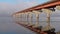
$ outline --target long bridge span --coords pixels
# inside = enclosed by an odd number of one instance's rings
[[[17,12],[13,14],[14,19],[17,19],[15,20],[16,22],[16,23],[29,29],[32,31],[33,31],[40,34],[55,34],[55,28],[50,25],[50,17],[52,13],[53,12],[57,9],[58,10],[60,10],[60,0],[54,0],[56,1],[51,1],[43,4],[41,5],[40,5],[30,8]],[[46,22],[48,23],[46,27],[43,27],[39,25],[39,15],[43,12],[47,15],[46,18]],[[29,17],[30,19],[30,23],[22,23],[18,21],[19,18],[23,18],[22,17],[24,14],[27,19],[27,22]],[[36,21],[38,21],[34,24],[32,24],[32,18],[33,18],[32,14],[35,14],[36,18]],[[27,14],[27,18],[26,16]],[[22,21],[21,19],[20,21]]]

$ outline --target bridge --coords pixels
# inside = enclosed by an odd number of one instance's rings
[[[54,1],[48,2],[41,5],[40,5],[33,7],[20,11],[13,14],[14,20],[15,18],[16,23],[29,29],[32,31],[33,31],[40,34],[55,34],[55,28],[50,25],[50,17],[53,12],[57,9],[58,10],[60,10],[60,0],[56,0]],[[40,26],[39,23],[39,15],[44,12],[47,16],[46,17],[46,21],[48,25],[45,27]],[[33,19],[32,21],[33,17],[32,14],[35,14],[36,16],[36,23],[34,24],[32,23]],[[27,21],[24,22],[22,19],[23,18],[27,18]],[[30,18],[30,23],[26,23],[28,22],[28,18]],[[21,18],[21,20],[18,19]],[[22,16],[25,15],[24,17]]]

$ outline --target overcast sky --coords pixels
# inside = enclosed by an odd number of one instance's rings
[[[18,11],[23,10],[30,7],[35,6],[39,4],[41,4],[45,2],[46,2],[51,0],[42,0],[44,1],[40,0],[0,0],[0,16],[4,15],[2,16],[6,15],[11,14]]]

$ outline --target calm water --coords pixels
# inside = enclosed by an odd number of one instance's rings
[[[17,24],[13,21],[11,17],[0,17],[0,34],[35,34],[35,33],[29,30],[28,29],[21,26]]]
[[[21,26],[15,23],[13,19],[11,18],[13,17],[0,17],[0,34],[37,34],[33,32],[28,29]],[[58,31],[60,30],[60,20],[59,22],[60,18],[60,17],[52,17],[51,20],[51,25],[55,27],[57,32]],[[46,23],[44,22],[40,22],[40,25],[44,26]],[[42,20],[44,20],[43,18]],[[34,21],[34,23],[35,23],[35,22]]]

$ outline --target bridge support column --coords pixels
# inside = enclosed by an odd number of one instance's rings
[[[40,26],[39,23],[39,14],[41,13],[40,10],[33,10],[33,14],[34,12],[36,16],[36,22],[34,27],[39,27]]]
[[[33,25],[32,23],[33,19],[32,21],[33,17],[32,14],[29,14],[30,19],[30,23],[28,24]]]
[[[47,20],[48,26],[47,24],[48,28],[48,30],[51,26],[50,25],[50,14],[47,14]]]
[[[21,21],[23,24],[23,14],[25,13],[21,13]]]
[[[39,14],[36,14],[36,22],[35,26],[38,27],[39,25]]]
[[[25,15],[27,20],[26,23],[27,24],[29,24],[29,14],[27,14]]]

